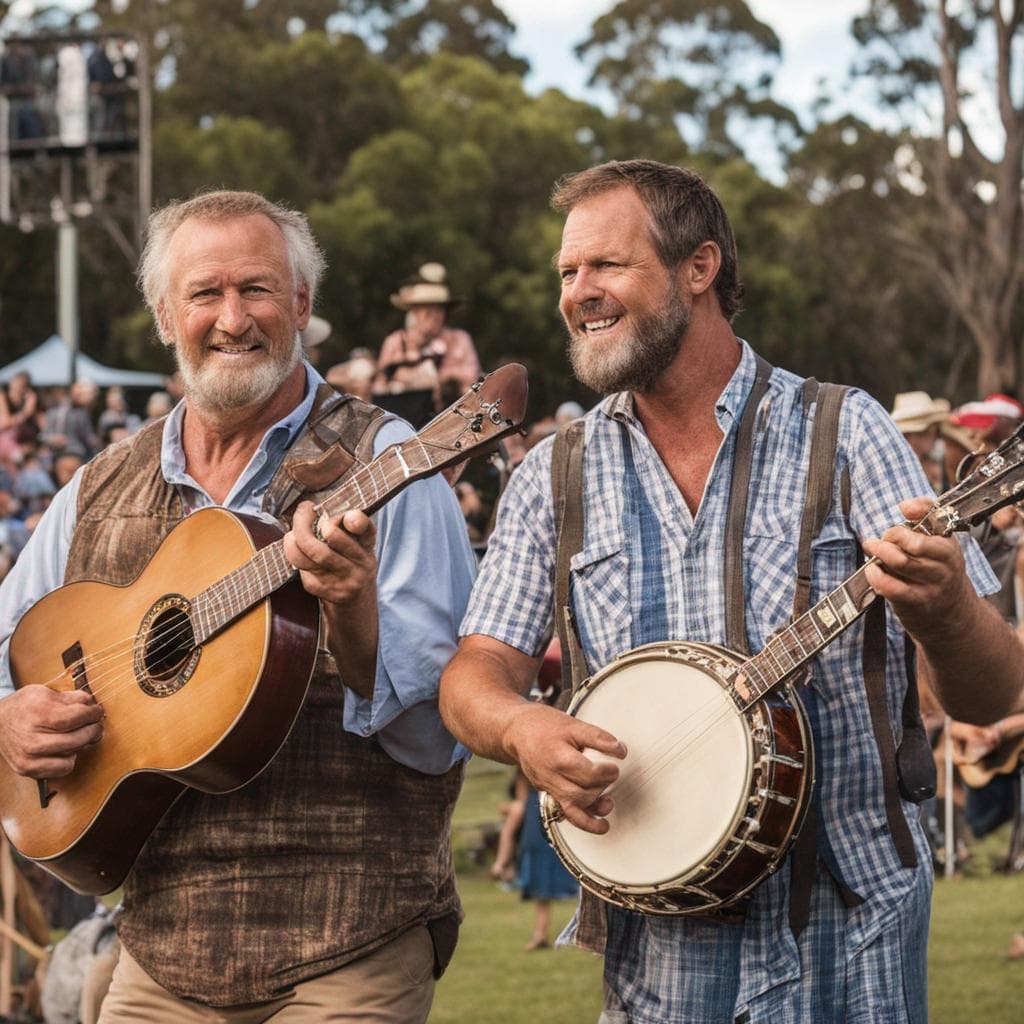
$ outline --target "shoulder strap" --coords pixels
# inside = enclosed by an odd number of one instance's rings
[[[308,423],[300,436],[289,450],[264,496],[263,508],[278,517],[287,519],[298,502],[308,496],[334,487],[357,466],[365,464],[372,459],[373,441],[378,429],[392,417],[379,408],[360,401],[348,395],[341,395],[328,385],[320,385]]]
[[[756,375],[738,426],[726,521],[724,568],[726,631],[727,645],[736,651],[749,653],[749,643],[746,632],[744,606],[743,551],[753,453],[753,436],[758,409],[767,390],[773,367],[755,353]]]
[[[552,453],[551,475],[553,502],[557,540],[555,574],[554,619],[561,646],[563,688],[577,689],[586,675],[585,661],[573,618],[569,598],[570,563],[573,556],[582,549],[584,536],[583,492],[583,462],[585,446],[585,420],[577,419],[562,426],[557,432]]]
[[[812,542],[819,534],[831,507],[834,488],[839,422],[842,404],[848,388],[830,383],[820,384],[812,377],[804,383],[803,396],[805,412],[816,403],[812,432],[804,505],[797,555],[797,582],[794,596],[793,619],[798,617],[808,610],[811,588],[812,556]]]

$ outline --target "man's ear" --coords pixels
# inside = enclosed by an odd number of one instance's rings
[[[311,314],[311,305],[309,288],[303,283],[296,292],[296,328],[300,331],[307,327]]]
[[[721,266],[721,254],[718,245],[709,239],[700,244],[691,256],[683,262],[681,269],[684,276],[684,283],[691,295],[696,296],[705,293],[712,287]]]
[[[174,343],[172,326],[172,321],[165,302],[162,298],[158,303],[156,309],[156,320],[161,342],[168,347],[172,347]]]

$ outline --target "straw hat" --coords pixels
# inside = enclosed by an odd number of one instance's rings
[[[448,307],[454,307],[463,301],[461,297],[453,296],[448,285],[446,268],[438,262],[429,262],[421,265],[416,274],[403,281],[397,292],[390,296],[391,304],[400,310],[408,310],[411,306],[424,305],[438,305]]]
[[[950,412],[950,403],[944,399],[933,399],[924,391],[897,393],[890,416],[902,433],[917,433],[945,420]]]
[[[306,328],[299,332],[301,341],[304,348],[309,349],[318,346],[332,334],[332,325],[324,319],[315,315],[311,315]]]

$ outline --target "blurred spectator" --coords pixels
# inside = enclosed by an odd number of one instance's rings
[[[933,488],[937,491],[943,490],[942,444],[940,440],[940,426],[948,417],[950,405],[946,399],[932,399],[925,391],[914,391],[897,394],[890,415],[918,458]]]
[[[66,485],[86,460],[76,453],[65,452],[56,455],[53,464],[52,476],[58,490]]]
[[[949,418],[952,424],[978,432],[986,442],[994,447],[1010,436],[1024,418],[1024,406],[1014,398],[1003,394],[991,394],[981,401],[970,402],[958,408]]]
[[[10,570],[14,563],[14,556],[12,551],[4,545],[0,543],[0,581],[1,583]]]
[[[44,510],[55,493],[57,488],[50,474],[43,465],[35,446],[27,446],[22,449],[24,453],[14,484],[14,492],[22,507],[29,514]]]
[[[61,389],[58,404],[47,410],[43,428],[43,438],[55,453],[66,452],[88,459],[98,450],[99,442],[94,429],[91,409],[98,393],[96,385],[90,380],[83,378],[76,381],[66,395]]]
[[[0,458],[4,449],[17,443],[18,437],[26,432],[39,433],[35,418],[39,408],[38,397],[31,385],[30,375],[23,371],[13,376],[5,388],[0,389]]]
[[[467,481],[460,481],[455,486],[455,492],[466,524],[469,537],[471,542],[478,543],[485,539],[488,517],[488,512],[475,486]]]
[[[9,550],[16,559],[28,540],[29,532],[19,514],[19,505],[13,493],[7,489],[0,489],[0,546]]]
[[[320,361],[320,346],[331,336],[332,330],[331,324],[323,318],[311,315],[306,328],[299,332],[305,358],[312,366],[318,366]]]
[[[586,412],[579,403],[574,401],[565,401],[556,410],[554,417],[556,428],[583,416]]]
[[[173,408],[174,404],[171,395],[165,391],[154,391],[150,396],[147,402],[146,409],[146,417],[144,423],[148,424],[161,417],[169,414]]]
[[[331,386],[342,392],[350,394],[364,401],[372,401],[372,388],[376,370],[375,361],[368,355],[355,357],[331,367],[324,377]]]
[[[442,263],[424,263],[415,275],[405,280],[390,301],[397,308],[405,312],[405,327],[387,336],[382,344],[378,360],[379,371],[376,386],[378,391],[431,390],[435,396],[435,405],[440,402],[441,385],[448,380],[457,382],[459,395],[467,390],[481,375],[481,366],[472,340],[466,331],[445,326],[448,312],[462,302],[461,297],[453,297],[446,279],[446,271]]]
[[[172,407],[184,397],[184,388],[180,372],[176,370],[171,374],[165,378],[165,390],[172,400]]]
[[[134,433],[141,425],[141,418],[129,411],[123,389],[119,386],[115,385],[108,388],[104,397],[105,407],[97,422],[97,430],[104,445],[111,443],[105,437],[106,432],[115,427],[124,427],[128,433]]]

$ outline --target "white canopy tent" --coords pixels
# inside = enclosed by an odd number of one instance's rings
[[[0,368],[0,383],[5,383],[19,372],[28,371],[33,386],[42,387],[66,385],[70,383],[71,353],[64,341],[57,335],[52,335],[46,341],[24,356]],[[144,387],[159,388],[164,384],[163,374],[106,367],[80,351],[75,358],[75,377],[87,378],[100,387],[119,385],[123,387]]]

